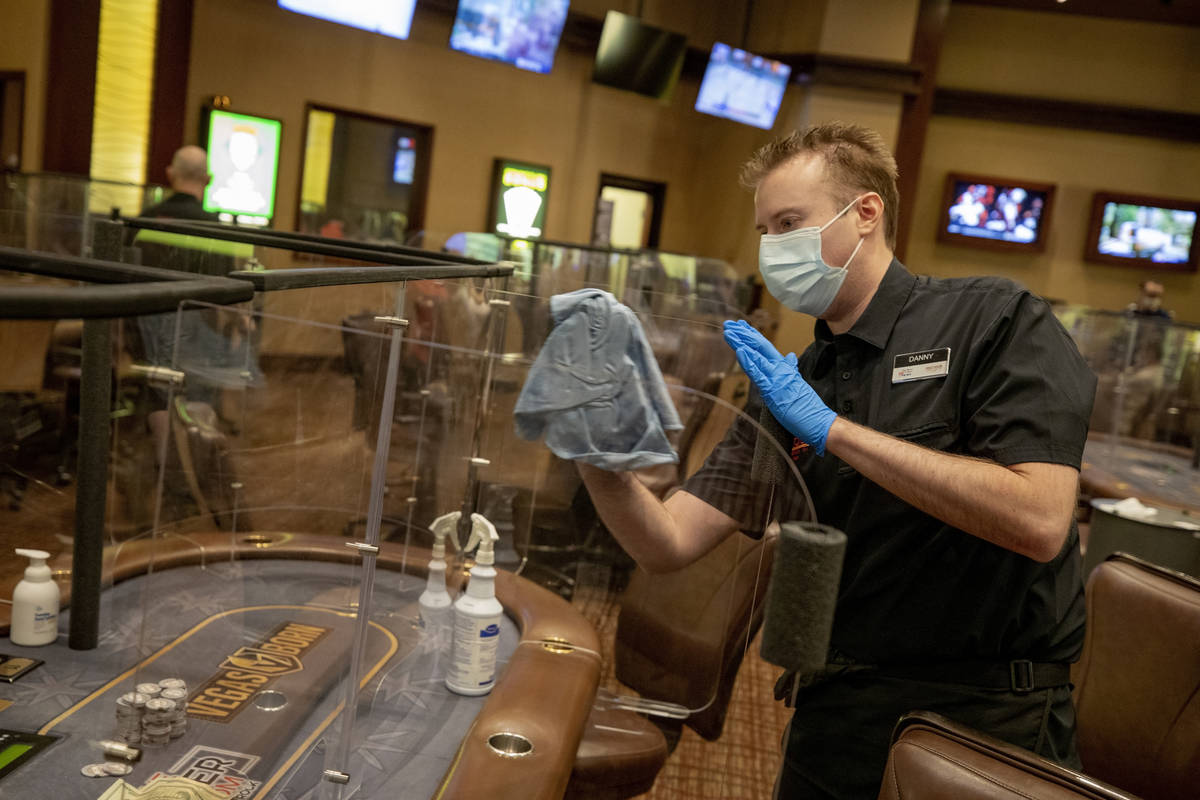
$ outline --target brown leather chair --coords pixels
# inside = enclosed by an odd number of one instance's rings
[[[716,740],[721,734],[736,675],[747,647],[763,620],[763,601],[777,537],[769,534],[758,541],[737,533],[699,560],[676,572],[653,575],[637,570],[622,598],[616,638],[615,665],[617,679],[649,698],[676,703],[696,710],[684,722],[705,739]]]
[[[1007,744],[925,711],[906,715],[897,726],[879,798],[917,800],[940,798],[1093,798],[1107,800],[1137,796],[1149,800],[1175,800],[1200,796],[1200,581],[1118,552],[1094,569],[1086,587],[1088,628],[1082,657],[1073,672],[1077,718],[1077,743],[1085,773],[1071,771],[1021,748]]]
[[[930,712],[914,712],[901,718],[896,728],[878,798],[883,800],[1075,800],[1082,798],[1093,800],[1135,800],[1133,796],[1025,750],[985,735]]]
[[[1200,581],[1119,552],[1094,569],[1087,583],[1087,633],[1082,656],[1073,673],[1078,725],[1078,749],[1086,772],[1151,800],[1164,800],[1200,796]]]

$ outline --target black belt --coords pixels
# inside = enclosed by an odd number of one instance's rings
[[[1070,684],[1070,665],[1062,662],[1034,662],[1027,660],[1016,660],[1008,662],[940,662],[927,664],[901,665],[881,665],[876,668],[876,673],[882,676],[965,685],[982,688],[1008,690],[1017,693],[1026,693]]]
[[[1007,691],[1022,694],[1044,689],[1070,685],[1070,664],[1061,662],[1034,662],[1027,660],[1015,660],[1008,662],[939,662],[922,664],[854,665],[830,665],[825,672],[817,675],[806,675],[792,671],[785,672],[776,684],[775,697],[791,707],[798,689],[844,674],[864,674],[882,677],[962,685]]]

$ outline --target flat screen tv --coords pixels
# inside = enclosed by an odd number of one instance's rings
[[[1025,180],[956,173],[949,173],[946,180],[937,236],[938,241],[1005,251],[1041,252],[1045,249],[1055,190],[1055,185]]]
[[[713,46],[695,105],[695,110],[767,130],[773,127],[791,71],[789,65],[749,53],[717,41]]]
[[[1194,201],[1141,195],[1098,192],[1094,194],[1084,256],[1086,260],[1093,262],[1176,271],[1196,271],[1200,262],[1200,248],[1195,237],[1197,218],[1200,213],[1200,201]]]
[[[451,49],[510,64],[519,68],[540,73],[550,72],[567,14],[568,0],[460,0],[450,38]]]
[[[684,35],[644,24],[638,18],[609,10],[606,15],[595,59],[593,77],[594,82],[664,100],[668,99],[679,77],[686,52],[686,39]]]
[[[280,7],[300,14],[401,39],[408,39],[416,0],[277,0]]]
[[[416,161],[416,142],[414,138],[409,136],[399,136],[397,142],[393,163],[392,182],[399,184],[412,184],[414,180]]]
[[[203,140],[207,151],[209,172],[212,177],[204,192],[203,205],[205,210],[225,215],[231,220],[264,223],[273,216],[282,124],[279,120],[237,113],[222,109],[208,109]]]

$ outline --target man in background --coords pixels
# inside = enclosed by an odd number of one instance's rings
[[[1174,315],[1162,307],[1162,296],[1164,292],[1163,284],[1153,280],[1144,280],[1139,285],[1140,292],[1138,299],[1127,307],[1127,312],[1135,316],[1144,317],[1171,319]]]
[[[174,193],[165,200],[144,209],[140,216],[151,218],[165,218],[210,221],[218,221],[218,215],[204,210],[202,203],[205,189],[211,179],[207,166],[207,154],[203,148],[193,145],[188,145],[178,149],[174,154],[171,164],[166,168],[168,182]]]

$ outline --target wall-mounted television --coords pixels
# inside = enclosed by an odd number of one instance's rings
[[[392,167],[392,182],[399,184],[412,184],[414,180],[417,157],[417,147],[415,138],[410,136],[398,136]]]
[[[461,52],[510,64],[519,68],[540,73],[550,72],[567,14],[568,0],[460,0],[450,38],[450,48]]]
[[[277,0],[280,7],[300,14],[401,39],[408,39],[416,0],[308,0]]]
[[[686,52],[686,39],[684,35],[644,24],[638,18],[609,10],[606,15],[596,55],[593,73],[594,82],[664,100],[668,99],[679,77]]]
[[[204,192],[203,205],[205,210],[221,214],[224,219],[252,224],[265,224],[273,217],[282,124],[279,120],[212,108],[207,110],[202,138],[207,152],[209,173],[212,177]]]
[[[1197,218],[1200,213],[1200,201],[1194,201],[1143,195],[1097,192],[1093,197],[1090,219],[1084,253],[1085,261],[1175,271],[1196,271],[1200,262],[1200,248],[1195,237]]]
[[[1045,248],[1055,192],[1055,185],[1033,181],[950,172],[946,179],[937,235],[938,241],[1005,251],[1042,252]]]
[[[551,170],[548,166],[497,158],[494,162],[489,213],[488,230],[521,239],[540,238],[544,233]]]
[[[767,130],[773,127],[791,71],[787,64],[758,56],[716,41],[713,46],[695,104],[695,110]]]

